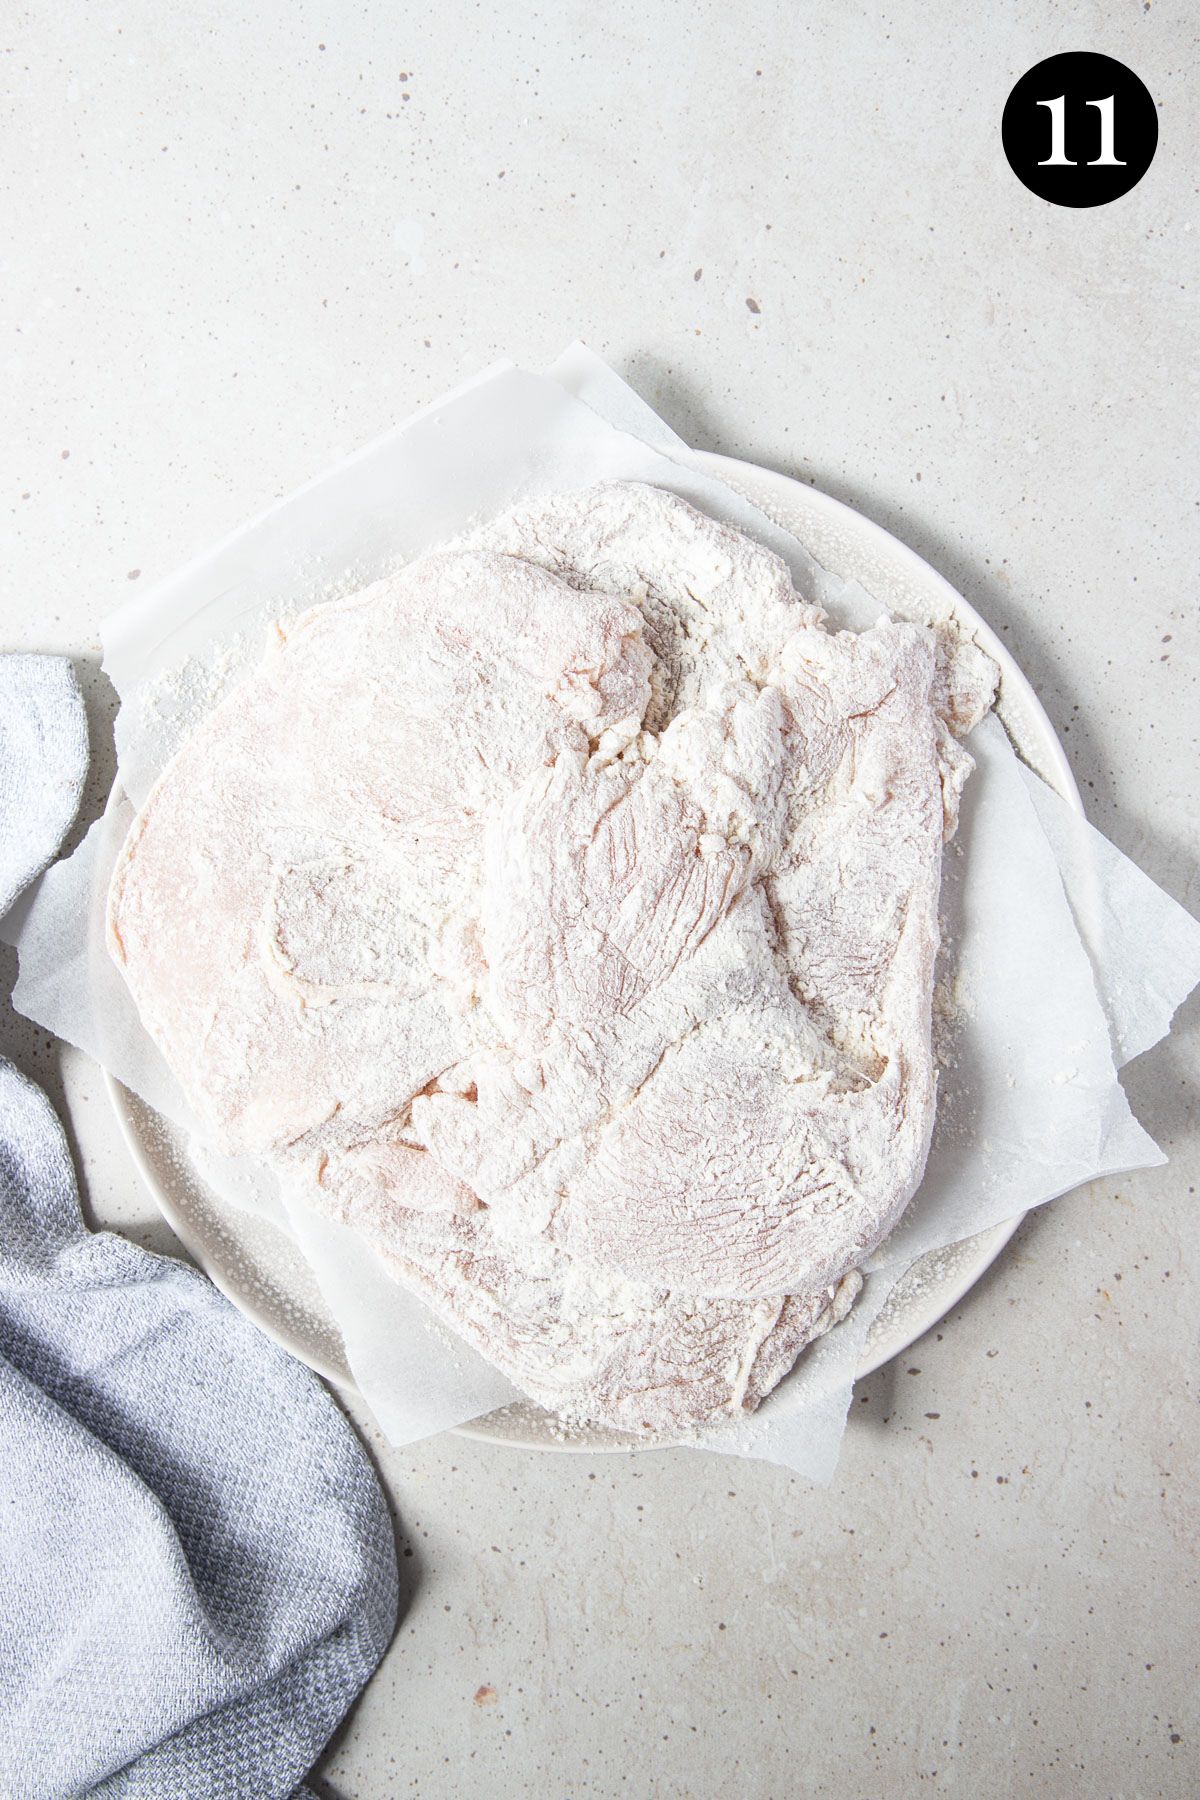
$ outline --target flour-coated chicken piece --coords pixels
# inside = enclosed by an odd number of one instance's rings
[[[854,1298],[856,1265],[893,1225],[920,1178],[935,1111],[929,1021],[941,848],[970,761],[956,742],[989,703],[994,670],[974,649],[907,623],[831,635],[769,552],[656,488],[610,484],[530,504],[368,589],[281,626],[265,660],[198,729],[163,774],[131,830],[110,890],[110,944],[146,1023],[221,1148],[263,1156],[302,1194],[364,1232],[393,1271],[528,1392],[566,1417],[675,1431],[755,1404]]]

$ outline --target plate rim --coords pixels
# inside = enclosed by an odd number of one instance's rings
[[[101,1064],[101,1075],[123,1140],[138,1173],[162,1215],[195,1265],[239,1311],[273,1342],[340,1391],[362,1397],[347,1368],[339,1368],[318,1351],[306,1346],[300,1337],[280,1328],[268,1315],[253,1307],[235,1282],[228,1280],[222,1267],[210,1259],[185,1210],[176,1203],[154,1168],[135,1119],[138,1106],[153,1112],[151,1107]]]
[[[957,616],[968,621],[974,636],[1019,693],[1024,714],[1036,728],[1046,779],[1079,816],[1086,816],[1082,799],[1062,743],[1034,687],[998,634],[944,576],[901,539],[861,511],[808,482],[766,466],[716,452],[689,450],[686,458],[754,501],[741,485],[748,478],[753,489],[776,487],[784,503],[798,490],[831,520],[848,525],[859,541],[904,568],[925,591],[939,596]],[[185,1250],[225,1297],[273,1341],[337,1389],[363,1398],[346,1369],[337,1368],[301,1338],[272,1321],[210,1257],[184,1210],[176,1203],[153,1167],[134,1116],[134,1106],[147,1106],[103,1066],[104,1084],[123,1140],[140,1177]],[[864,1379],[907,1350],[953,1310],[995,1262],[1027,1216],[1023,1212],[971,1238],[980,1249],[945,1285],[937,1287],[902,1342],[884,1339],[855,1370],[854,1382]],[[449,1428],[459,1435],[506,1448],[593,1455],[627,1453],[664,1446],[655,1442],[598,1444],[586,1441],[521,1439],[489,1428],[490,1414]],[[115,782],[109,805],[120,789]]]

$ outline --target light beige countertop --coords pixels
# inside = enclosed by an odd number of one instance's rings
[[[578,334],[604,355],[692,442],[789,470],[859,507],[929,558],[1006,638],[1059,727],[1094,823],[1198,913],[1197,771],[1194,33],[1179,5],[1059,8],[1023,0],[975,14],[945,4],[529,6],[254,5],[54,7],[38,0],[0,30],[3,404],[0,440],[4,647],[67,650],[86,665],[96,751],[90,806],[110,779],[111,690],[94,669],[103,615],[310,475],[499,355],[538,367]],[[838,1479],[827,1492],[771,1467],[685,1451],[599,1459],[505,1451],[452,1436],[393,1452],[360,1417],[401,1521],[408,1604],[394,1645],[314,1784],[326,1800],[582,1800],[586,1797],[892,1800],[925,1791],[1096,1800],[1200,1793],[1196,1198],[1198,1004],[1192,1000],[1171,1039],[1127,1071],[1135,1109],[1172,1158],[1169,1167],[1080,1191],[1028,1221],[1000,1262],[938,1330],[857,1389]],[[1060,48],[1101,49],[1136,68],[1159,102],[1161,147],[1142,184],[1112,206],[1076,212],[1044,205],[1015,181],[1000,153],[999,113],[1018,74]],[[0,1044],[65,1110],[92,1217],[162,1249],[174,1243],[129,1163],[96,1068],[4,1010]]]

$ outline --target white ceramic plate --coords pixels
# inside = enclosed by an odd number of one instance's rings
[[[207,1186],[188,1160],[182,1133],[109,1076],[107,1082],[114,1109],[132,1155],[156,1202],[192,1256],[231,1300],[274,1339],[338,1387],[354,1389],[341,1336],[299,1251],[283,1232],[226,1204]],[[699,462],[792,531],[826,569],[844,578],[857,580],[894,615],[924,617],[949,606],[1001,668],[1000,714],[1021,756],[1081,813],[1083,808],[1064,752],[1034,691],[999,638],[961,597],[916,554],[854,510],[792,478],[720,455],[696,453]],[[920,1260],[897,1285],[868,1336],[860,1378],[904,1351],[948,1312],[990,1266],[1021,1222],[1016,1219]],[[509,1445],[591,1452],[644,1447],[644,1441],[611,1431],[579,1431],[564,1437],[556,1420],[531,1403],[520,1403],[459,1428],[466,1435]]]

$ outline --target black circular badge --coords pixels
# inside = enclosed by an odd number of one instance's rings
[[[1002,117],[1002,146],[1011,168],[1025,187],[1042,199],[1059,206],[1085,208],[1107,204],[1128,192],[1139,182],[1153,161],[1158,139],[1157,111],[1150,93],[1137,75],[1119,61],[1094,52],[1058,54],[1037,64],[1014,84]]]

